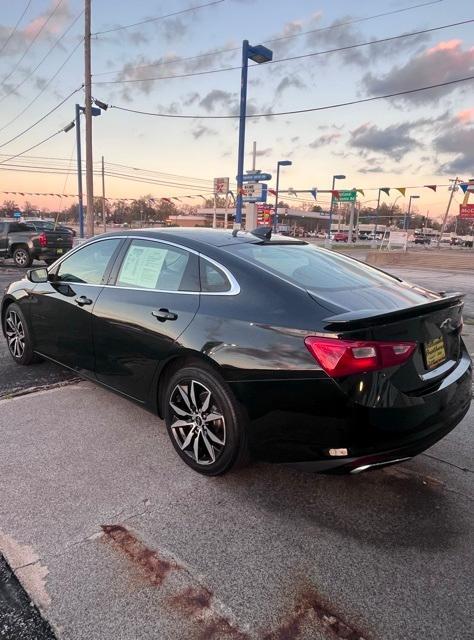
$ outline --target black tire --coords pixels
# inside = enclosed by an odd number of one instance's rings
[[[223,474],[237,466],[242,467],[248,460],[245,418],[230,390],[218,374],[204,364],[183,367],[171,375],[167,382],[163,398],[163,413],[169,436],[178,454],[185,463],[196,471],[205,475],[214,476]],[[208,418],[213,415],[220,417],[213,420]],[[187,404],[184,396],[188,398]]]
[[[27,247],[23,246],[19,246],[14,249],[13,255],[13,259],[17,267],[27,268],[31,266],[33,260]]]
[[[8,348],[11,355],[17,364],[24,365],[28,365],[41,360],[33,351],[33,342],[31,337],[31,333],[22,310],[16,303],[12,303],[7,307],[3,321],[3,327],[7,341]]]

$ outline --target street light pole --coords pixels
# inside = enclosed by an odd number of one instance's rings
[[[404,231],[407,231],[407,220],[409,221],[411,209],[411,205],[412,199],[417,199],[421,196],[415,195],[411,195],[409,198],[408,213],[405,213],[404,224]]]
[[[81,142],[80,117],[81,113],[80,104],[75,104],[76,144],[77,169],[78,191],[78,205],[79,221],[80,237],[84,238],[84,218],[83,197],[82,174],[82,165]]]
[[[246,112],[247,92],[248,60],[250,59],[259,64],[270,61],[273,55],[272,51],[262,45],[250,46],[248,40],[244,40],[242,46],[242,59],[241,82],[240,104],[239,127],[238,162],[237,177],[237,189],[236,210],[235,223],[234,228],[240,229],[242,222],[242,211],[243,197],[242,199],[244,163]]]
[[[445,231],[447,219],[449,214],[449,212],[455,191],[457,190],[457,186],[459,181],[459,177],[456,177],[452,184],[451,191],[446,210],[443,220],[443,222],[440,234],[438,238],[437,245],[439,249],[442,236]]]
[[[381,190],[379,187],[378,193],[377,204],[375,221],[374,236],[371,246],[374,248],[377,246],[376,236],[377,232],[377,227],[379,210],[380,204]]]
[[[275,212],[273,222],[273,229],[276,234],[277,229],[278,219],[278,209],[279,187],[279,175],[281,166],[292,166],[292,161],[287,160],[277,161],[277,174],[276,178],[275,201]]]
[[[242,47],[241,93],[240,100],[239,133],[238,156],[237,183],[236,215],[235,218],[235,227],[240,229],[242,222],[242,199],[243,179],[244,165],[245,143],[246,110],[247,92],[248,64],[248,57],[249,41],[244,39]]]

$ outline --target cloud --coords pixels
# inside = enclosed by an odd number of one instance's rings
[[[461,123],[466,124],[470,122],[474,121],[474,108],[471,108],[458,112],[456,116],[457,120]]]
[[[271,155],[273,151],[273,149],[271,148],[265,148],[263,149],[257,149],[256,154],[257,157],[267,157]],[[249,154],[247,155],[252,156],[253,154],[253,152],[249,152]]]
[[[23,51],[37,35],[37,42],[49,41],[61,31],[72,17],[69,2],[65,0],[58,6],[57,0],[52,0],[47,8],[42,13],[31,19],[22,29],[21,27],[10,37],[12,31],[12,25],[0,25],[0,47],[9,37],[9,44],[2,53],[3,57],[13,56]],[[41,34],[37,34],[41,29]]]
[[[393,125],[383,128],[379,128],[375,125],[369,124],[364,124],[351,132],[349,143],[353,146],[366,150],[378,152],[386,155],[398,161],[407,153],[419,144],[416,139],[409,135],[414,127],[414,123],[402,123]]]
[[[201,107],[209,112],[213,112],[216,106],[228,106],[232,105],[235,106],[236,100],[236,94],[226,91],[218,89],[214,89],[207,93],[205,97],[200,100],[199,105]]]
[[[187,96],[183,99],[183,103],[185,106],[189,106],[199,101],[200,99],[200,94],[196,92],[194,92],[187,94]]]
[[[463,50],[459,40],[440,42],[435,46],[415,56],[402,66],[394,66],[385,76],[375,77],[372,73],[368,73],[363,77],[362,81],[369,95],[373,95],[398,92],[432,84],[436,84],[470,75],[474,70],[474,48]],[[432,104],[441,97],[459,88],[459,85],[451,85],[431,90],[400,96],[400,100],[417,105]]]
[[[287,89],[292,88],[300,89],[304,89],[306,86],[301,79],[297,76],[285,76],[279,83],[275,91],[275,96],[282,93]]]
[[[337,132],[332,133],[324,134],[317,138],[308,146],[312,148],[317,149],[323,146],[331,144],[336,141],[340,138],[342,134]]]
[[[202,137],[203,136],[213,136],[217,135],[217,131],[203,125],[198,125],[195,129],[191,131],[192,135],[193,135],[194,139],[198,139]]]
[[[474,127],[469,127],[459,126],[454,129],[451,128],[434,139],[433,144],[435,149],[438,153],[449,154],[455,154],[454,157],[439,167],[440,171],[448,173],[468,173],[470,174],[474,172]]]

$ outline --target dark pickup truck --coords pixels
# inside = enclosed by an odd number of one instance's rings
[[[72,248],[73,240],[72,234],[67,229],[45,230],[38,229],[31,224],[12,221],[0,221],[0,259],[12,258],[18,267],[29,267],[34,259],[44,260],[48,265]]]

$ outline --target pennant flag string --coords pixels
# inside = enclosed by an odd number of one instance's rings
[[[406,191],[406,187],[397,187],[396,190],[397,190],[402,194],[400,195],[405,196]]]

